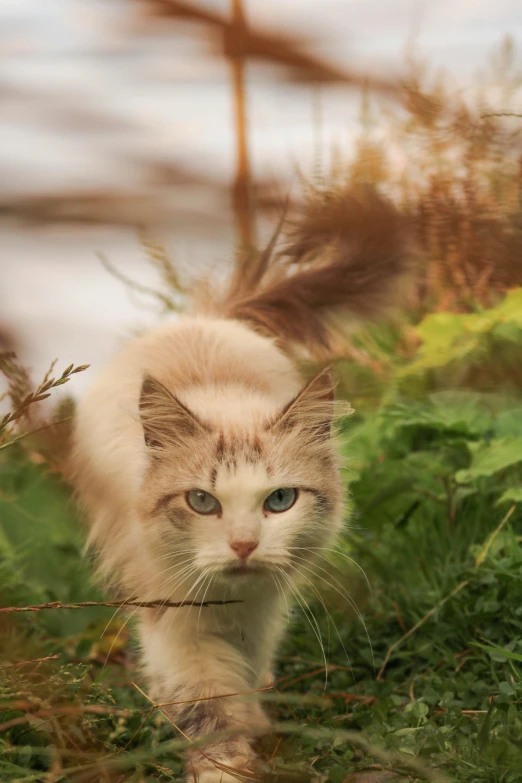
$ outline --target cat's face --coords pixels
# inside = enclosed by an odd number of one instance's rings
[[[282,570],[287,574],[305,561],[311,549],[328,543],[341,524],[342,498],[337,457],[330,432],[333,398],[331,378],[326,372],[316,378],[282,410],[274,411],[254,407],[246,411],[238,399],[238,410],[224,420],[212,416],[212,402],[208,403],[209,415],[204,419],[204,399],[200,401],[196,415],[153,379],[146,379],[143,386],[140,407],[146,442],[150,452],[149,467],[140,493],[140,514],[163,557],[171,555],[200,571],[211,572],[226,580],[240,580]]]

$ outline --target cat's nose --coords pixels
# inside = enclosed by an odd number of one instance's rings
[[[230,544],[231,549],[234,551],[241,560],[246,560],[250,555],[258,546],[258,541],[249,540],[247,541],[231,541]]]

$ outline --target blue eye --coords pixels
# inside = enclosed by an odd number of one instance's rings
[[[264,505],[265,510],[274,513],[281,513],[291,508],[296,501],[298,494],[297,490],[294,488],[279,488],[270,494],[266,499]]]
[[[195,489],[186,493],[186,500],[191,509],[200,514],[205,515],[213,515],[221,512],[221,506],[218,500],[212,495],[203,490]]]

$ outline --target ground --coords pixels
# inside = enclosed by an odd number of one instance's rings
[[[350,523],[336,552],[322,552],[314,581],[295,608],[290,630],[277,661],[276,690],[263,694],[275,725],[274,734],[260,741],[261,774],[268,780],[308,780],[360,783],[434,780],[485,783],[522,781],[522,658],[520,585],[522,566],[519,462],[522,458],[521,405],[516,398],[476,392],[436,392],[417,401],[384,403],[378,411],[350,418],[344,426],[343,449],[348,458],[346,476],[353,507]],[[1,614],[0,778],[7,781],[181,780],[181,740],[146,699],[134,656],[132,633],[112,608]],[[103,598],[92,584],[89,564],[80,556],[84,538],[65,482],[25,449],[15,445],[2,453],[0,505],[0,577],[2,606],[23,606],[51,601],[74,602]]]

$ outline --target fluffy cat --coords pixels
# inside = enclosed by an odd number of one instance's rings
[[[142,661],[151,697],[161,703],[173,724],[187,739],[218,735],[188,753],[189,778],[205,783],[226,783],[252,768],[251,739],[269,727],[259,701],[249,693],[271,682],[273,658],[285,627],[292,585],[312,562],[319,548],[331,546],[343,523],[343,493],[332,425],[334,390],[331,372],[325,369],[305,385],[296,357],[298,349],[321,359],[336,352],[336,316],[372,316],[381,312],[408,270],[408,255],[402,223],[389,205],[368,192],[319,206],[296,230],[284,254],[266,253],[237,272],[224,299],[201,305],[199,314],[184,316],[131,343],[102,373],[77,407],[74,451],[75,483],[90,524],[89,544],[98,552],[101,574],[126,597],[175,601],[238,600],[225,606],[137,609]]]

